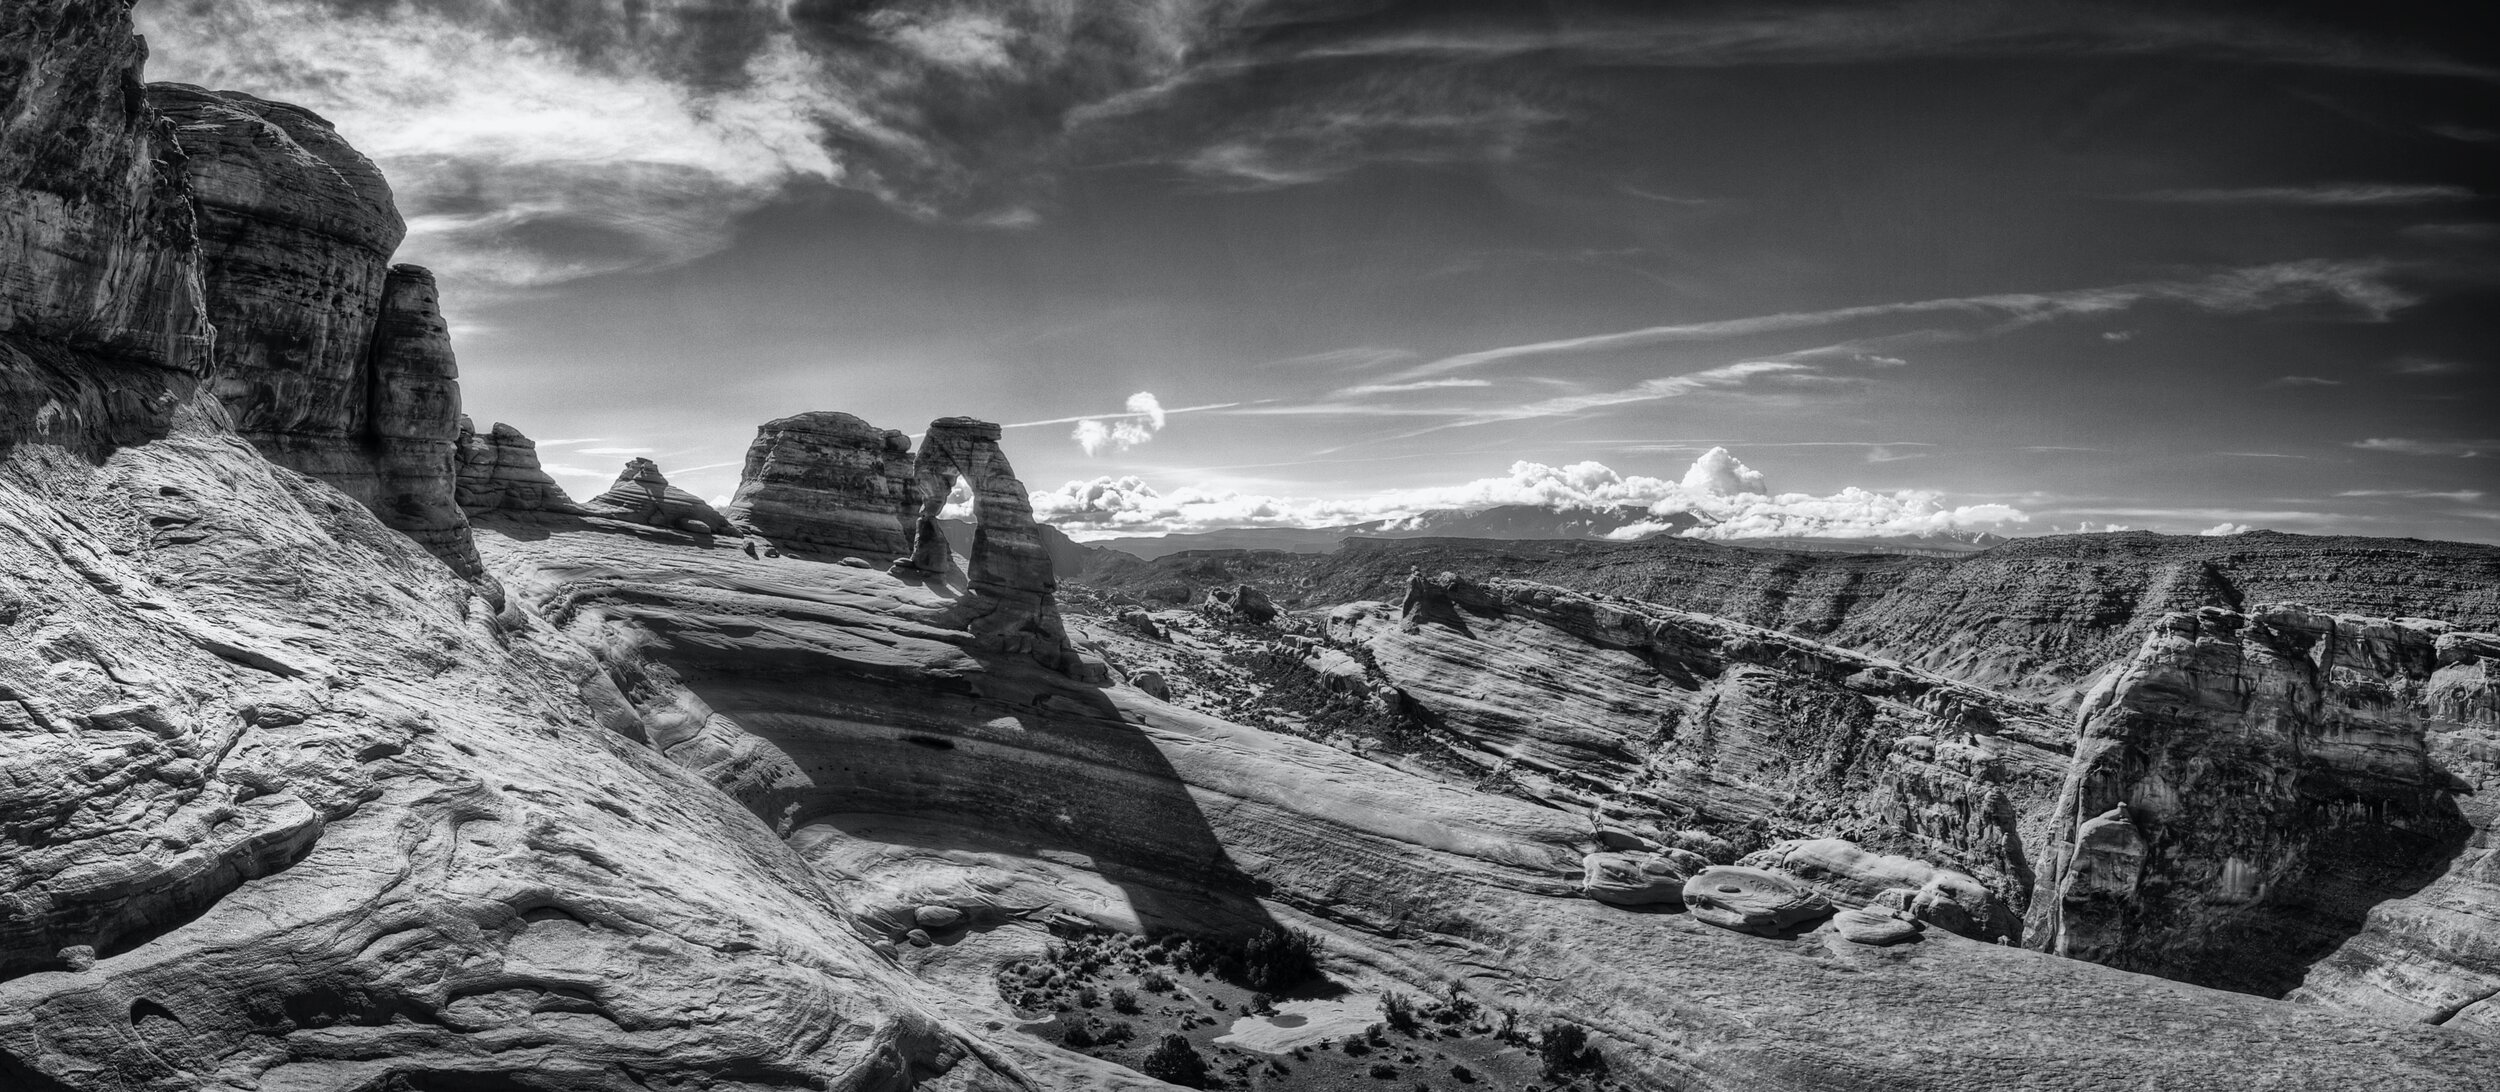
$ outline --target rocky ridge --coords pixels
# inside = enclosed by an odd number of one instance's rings
[[[762,425],[748,451],[739,486],[724,514],[735,526],[770,540],[786,554],[827,558],[861,554],[883,562],[911,552],[922,497],[910,437],[898,430],[880,429],[846,412],[811,412],[775,420]]]
[[[1253,931],[1287,923],[1320,935],[1331,974],[1359,998],[1427,987],[1586,1028],[1625,1084],[1701,1088],[1962,1088],[1976,1058],[1995,1081],[2034,1086],[2469,1088],[2500,1064],[2500,1039],[2334,1007],[2287,1005],[1908,926],[1882,900],[1901,891],[1938,919],[1964,885],[1928,863],[1824,844],[1783,844],[1681,899],[1712,914],[1639,912],[1581,895],[1602,850],[1694,864],[1634,830],[1606,782],[1628,766],[1601,718],[1555,733],[1444,699],[1444,735],[1546,762],[1550,787],[1521,791],[1217,718],[1098,678],[1099,652],[1251,635],[1324,678],[1387,701],[1371,665],[1316,633],[1297,646],[1235,586],[1222,614],[1064,628],[1047,547],[990,424],[943,418],[920,451],[912,564],[893,572],[747,555],[705,531],[499,505],[477,520],[483,580],[464,579],[363,499],[283,466],[235,432],[213,359],[185,371],[136,330],[191,330],[176,298],[149,328],[46,293],[0,298],[8,389],[36,400],[0,434],[0,1084],[31,1089],[354,1088],[1154,1088],[1156,1082],[1030,1036],[996,984],[999,967],[1044,951],[1054,929]],[[1493,685],[1522,685],[1564,655],[1600,661],[1679,708],[1707,688],[1744,736],[1691,783],[1743,807],[1805,816],[1766,761],[1792,757],[1849,788],[1875,749],[1937,765],[2015,755],[2027,728],[1949,681],[1771,630],[1554,589],[1418,581],[1412,611],[1367,607],[1365,640],[1408,654],[1416,691],[1469,656],[1500,667]],[[26,6],[46,37],[0,39],[43,78],[0,146],[0,177],[66,190],[65,173],[104,163],[110,184],[170,185],[143,95],[110,127],[71,132],[103,107],[86,90],[141,86],[122,4],[63,0]],[[142,204],[80,206],[94,250],[61,258],[63,276],[197,260],[180,232],[116,253]],[[2493,706],[2479,643],[2440,643],[2423,708],[2477,725]],[[1990,808],[1942,807],[1928,820],[1849,800],[1819,818],[1900,838],[1998,830]],[[954,567],[934,518],[957,479],[975,494],[973,549]],[[452,388],[418,381],[385,399],[414,421]],[[325,328],[272,303],[235,312],[271,331]],[[40,203],[1,207],[8,239],[44,231]],[[436,338],[429,307],[400,303],[410,339]],[[2473,940],[2454,893],[2426,906]],[[2411,967],[2399,930],[2377,954]],[[1740,846],[1677,829],[1724,859]],[[1977,839],[1955,861],[2003,856]]]
[[[669,483],[654,461],[638,457],[630,459],[610,488],[587,501],[582,507],[591,514],[649,526],[684,530],[699,534],[716,534],[731,530],[728,519],[702,499]]]
[[[489,431],[480,434],[465,415],[460,419],[458,439],[459,459],[454,499],[469,516],[488,511],[543,512],[578,514],[584,512],[541,466],[534,442],[509,423],[495,422]]]

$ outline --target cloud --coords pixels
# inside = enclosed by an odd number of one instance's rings
[[[2229,536],[2249,533],[2256,529],[2246,524],[2236,523],[2226,521],[2197,532],[2199,536],[2216,537]]]
[[[1958,317],[1988,324],[1976,333],[1997,333],[2053,320],[2118,313],[2146,303],[2170,303],[2221,314],[2243,314],[2301,305],[2326,304],[2350,309],[2375,322],[2419,301],[2387,282],[2390,266],[2384,261],[2310,259],[2225,270],[2200,277],[2043,293],[2016,293],[1875,304],[1811,312],[1794,312],[1646,328],[1496,347],[1439,358],[1395,372],[1382,382],[1409,382],[1461,370],[1516,360],[1623,350],[1675,343],[1704,342],[1824,327],[1897,316]]]
[[[2463,186],[2431,184],[2329,184],[2325,185],[2262,187],[2227,189],[2181,189],[2153,191],[2131,195],[2131,199],[2158,202],[2214,204],[2254,204],[2324,206],[2380,206],[2471,201],[2479,197],[2474,190]]]
[[[2261,387],[2268,388],[2317,387],[2328,387],[2345,385],[2341,380],[2313,376],[2293,375],[2285,375],[2267,382]]]
[[[1076,420],[1072,438],[1091,456],[1106,450],[1122,452],[1147,442],[1166,425],[1167,413],[1155,396],[1147,391],[1130,395],[1125,404],[1127,413],[1117,416],[1080,418]]]
[[[1721,496],[1767,493],[1766,476],[1748,467],[1723,447],[1713,447],[1695,459],[1680,482],[1687,493]]]
[[[1186,487],[1164,493],[1135,476],[1072,482],[1032,497],[1037,515],[1079,538],[1247,527],[1327,527],[1410,518],[1428,511],[1522,505],[1560,509],[1577,507],[1645,509],[1661,518],[1635,524],[1629,535],[1685,528],[1701,520],[1685,534],[1715,538],[1786,537],[1853,537],[1931,533],[2023,522],[2027,515],[2005,505],[1948,506],[1934,490],[1879,492],[1851,487],[1827,496],[1769,493],[1765,478],[1720,447],[1698,457],[1679,480],[1623,474],[1592,460],[1560,466],[1524,461],[1514,463],[1505,475],[1451,485],[1392,490],[1350,499],[1298,498]],[[1676,513],[1690,513],[1690,518],[1669,521]]]
[[[2364,439],[2348,445],[2361,450],[2423,456],[2480,457],[2489,452],[2500,450],[2500,440],[2430,440],[2410,438],[2389,437]]]
[[[541,469],[552,476],[611,481],[617,477],[619,472],[615,469],[601,470],[554,463],[542,463]]]
[[[2487,143],[2500,141],[2500,131],[2484,128],[2443,123],[2427,125],[2425,129],[2433,134],[2457,141],[2475,143]]]
[[[596,448],[579,448],[576,453],[586,455],[612,455],[635,456],[650,454],[657,449],[645,447],[598,447]]]
[[[1359,385],[1345,388],[1335,393],[1345,396],[1361,396],[1456,388],[1478,388],[1492,386],[1491,381],[1479,379],[1437,379],[1400,383]]]
[[[2435,491],[2423,490],[2350,490],[2337,493],[2339,497],[2393,498],[2410,499],[2436,499],[2467,503],[2479,500],[2484,496],[2483,492],[2474,490]]]
[[[2465,365],[2455,361],[2419,356],[2406,356],[2392,362],[2389,367],[2397,374],[2419,376],[2450,375],[2465,371]]]
[[[2103,332],[2099,335],[2103,340],[2113,342],[2124,342],[2130,340],[2135,336],[2135,332],[2130,330],[2112,330]]]

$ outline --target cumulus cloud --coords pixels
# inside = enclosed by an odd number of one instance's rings
[[[2216,537],[2229,536],[2249,533],[2256,529],[2246,524],[2225,521],[2197,532],[2199,536]]]
[[[1089,456],[1108,450],[1118,452],[1146,443],[1166,425],[1167,412],[1151,392],[1139,392],[1130,396],[1125,403],[1126,413],[1115,416],[1082,418],[1076,421],[1072,437]]]
[[[1623,474],[1593,460],[1558,466],[1528,461],[1515,462],[1506,474],[1452,485],[1392,490],[1350,499],[1295,498],[1191,487],[1161,491],[1135,476],[1075,482],[1033,496],[1036,515],[1079,538],[1247,527],[1328,527],[1407,519],[1435,510],[1516,506],[1642,509],[1653,515],[1616,533],[1621,538],[1669,531],[1709,538],[1892,536],[1995,527],[2027,520],[2025,513],[2005,505],[1948,506],[1939,492],[1925,490],[1875,491],[1851,487],[1831,495],[1771,494],[1764,476],[1719,447],[1700,455],[1679,480]]]

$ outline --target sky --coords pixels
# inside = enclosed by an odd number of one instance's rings
[[[438,271],[470,414],[520,427],[576,497],[598,492],[635,455],[703,497],[726,497],[757,424],[804,410],[841,410],[906,433],[958,413],[1010,424],[1004,446],[1044,516],[1079,536],[1256,525],[1330,526],[1451,506],[1626,504],[1699,512],[1708,535],[2274,530],[2500,541],[2500,51],[2466,6],[2013,2],[1671,3],[1259,0],[139,0],[151,77],[241,90],[315,109],[385,170],[411,231],[398,257]]]

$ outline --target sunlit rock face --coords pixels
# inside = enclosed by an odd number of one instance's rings
[[[489,430],[480,433],[466,416],[460,418],[458,474],[455,498],[464,511],[472,515],[489,511],[576,513],[582,511],[543,468],[538,457],[535,443],[514,426],[496,421]]]
[[[175,124],[198,209],[208,311],[218,330],[213,386],[238,431],[272,460],[330,483],[372,509],[387,524],[416,538],[464,576],[479,572],[462,512],[454,499],[459,417],[457,371],[431,273],[388,261],[405,233],[388,185],[375,167],[317,115],[295,106],[177,84],[151,86],[148,98]]]
[[[1445,574],[1413,580],[1402,610],[1371,602],[1340,607],[1327,620],[1331,636],[1361,646],[1455,757],[1570,807],[1597,804],[1606,815],[1668,829],[1685,828],[1756,844],[1780,837],[1847,837],[1871,847],[1943,863],[1984,881],[2002,906],[2022,906],[2034,881],[2023,844],[2054,798],[2065,767],[2063,732],[2047,710],[1819,642],[1651,604],[1511,580],[1476,581]],[[2013,914],[1980,915],[1987,936],[2012,935]]]
[[[885,561],[909,553],[922,499],[910,438],[899,430],[880,429],[848,413],[811,412],[778,419],[762,425],[748,451],[739,486],[724,514],[732,523],[768,539],[787,554],[835,558],[858,554]]]
[[[941,624],[970,630],[987,648],[1024,653],[1062,673],[1082,673],[1086,667],[1069,642],[1055,605],[1057,579],[1046,540],[1032,514],[1030,497],[999,446],[1000,426],[963,416],[934,420],[923,437],[915,463],[920,509],[915,519],[911,566],[921,574],[938,575],[947,571],[951,551],[937,517],[959,480],[972,492],[973,543],[966,564],[967,588],[943,615]]]
[[[670,484],[653,461],[641,457],[630,460],[610,488],[583,504],[589,513],[646,525],[710,534],[730,530],[728,520],[701,498]]]
[[[2483,1000],[2500,988],[2500,894],[2486,868],[2494,806],[2487,799],[2498,751],[2488,636],[2454,634],[2442,623],[2319,614],[2297,607],[2261,607],[2244,614],[2219,608],[2172,615],[2088,700],[2031,911],[2030,941],[2045,951],[2276,996],[2300,986],[2299,996],[2422,1019],[2500,1024]]]

